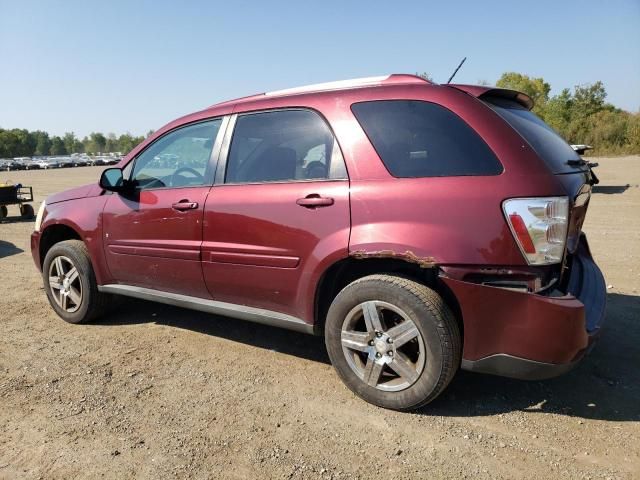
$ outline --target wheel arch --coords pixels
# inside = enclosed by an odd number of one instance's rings
[[[70,226],[65,224],[58,224],[60,223],[50,225],[43,229],[40,239],[39,246],[39,251],[40,267],[42,268],[46,256],[49,250],[56,244],[66,240],[79,240],[84,241],[78,231]]]
[[[333,263],[325,270],[316,287],[314,314],[314,333],[318,335],[322,334],[329,306],[337,294],[347,285],[360,278],[375,274],[388,274],[407,278],[423,284],[437,292],[455,315],[462,336],[464,328],[460,305],[455,295],[439,277],[439,268],[434,265],[425,267],[413,261],[392,257],[364,258],[360,256],[351,256]]]

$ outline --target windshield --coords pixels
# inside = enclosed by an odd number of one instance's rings
[[[569,165],[568,160],[575,160],[580,161],[581,157],[575,152],[567,142],[563,139],[548,125],[532,112],[512,100],[496,97],[483,98],[491,108],[495,111],[523,137],[543,160],[554,174],[565,173],[570,173],[582,170],[581,165]]]

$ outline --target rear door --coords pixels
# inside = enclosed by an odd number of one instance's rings
[[[292,109],[244,114],[232,117],[222,149],[219,171],[205,207],[204,235],[202,251],[203,273],[208,290],[215,300],[281,312],[303,319],[309,318],[314,300],[313,291],[315,283],[327,262],[347,256],[350,225],[349,198],[349,185],[342,155],[331,131],[322,117],[312,110]]]
[[[137,185],[132,193],[111,194],[105,205],[103,220],[105,254],[109,270],[118,283],[205,298],[209,297],[202,275],[200,263],[200,250],[202,242],[202,223],[205,202],[213,180],[214,167],[212,160],[213,145],[221,129],[222,119],[214,119],[174,130],[159,138],[139,155],[126,169],[125,175]]]

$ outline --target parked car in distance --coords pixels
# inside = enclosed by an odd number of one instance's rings
[[[37,167],[41,169],[45,169],[58,168],[59,164],[56,160],[47,158],[42,158],[44,159],[34,159],[31,161],[31,165],[37,165]]]
[[[58,163],[60,168],[70,168],[75,166],[75,164],[71,157],[59,157],[56,159]]]
[[[105,166],[109,164],[109,157],[98,156],[97,157],[93,157],[92,162],[91,164],[95,166]]]
[[[106,312],[111,294],[130,296],[324,336],[329,357],[338,375],[353,392],[374,405],[408,411],[434,400],[446,387],[459,369],[526,379],[548,378],[566,372],[582,358],[599,335],[604,316],[606,288],[582,230],[594,178],[589,164],[531,111],[533,100],[520,92],[486,86],[433,84],[414,75],[394,75],[289,89],[221,103],[169,123],[130,152],[117,167],[104,170],[98,182],[49,196],[40,207],[31,240],[32,253],[52,309],[68,323],[92,322]]]
[[[73,166],[79,167],[83,166],[87,166],[89,163],[87,158],[86,157],[82,157],[76,156],[78,157],[74,157],[70,160],[73,162]]]
[[[26,165],[21,161],[13,160],[9,160],[9,165],[11,170],[24,170],[26,169]]]
[[[11,159],[0,159],[0,170],[5,170],[9,171],[16,170],[23,170],[25,169],[25,165],[21,162]]]
[[[42,168],[42,164],[40,160],[24,159],[18,160],[23,164],[25,169],[28,170],[40,169]]]

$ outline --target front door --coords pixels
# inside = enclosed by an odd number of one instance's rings
[[[133,165],[124,170],[136,187],[132,193],[111,194],[105,205],[103,220],[103,228],[105,255],[110,272],[118,283],[206,298],[210,298],[204,283],[200,261],[200,252],[202,241],[202,222],[205,203],[211,187],[214,167],[211,161],[213,146],[220,129],[221,119],[216,119],[179,128],[160,137],[132,161]]]
[[[314,111],[295,109],[241,115],[231,120],[227,137],[233,132],[228,153],[223,151],[221,161],[224,167],[208,197],[205,210],[202,262],[205,281],[213,299],[287,314],[311,322],[314,297],[314,288],[320,274],[331,262],[347,256],[350,225],[349,200],[349,184],[342,156],[331,132],[321,117]]]

